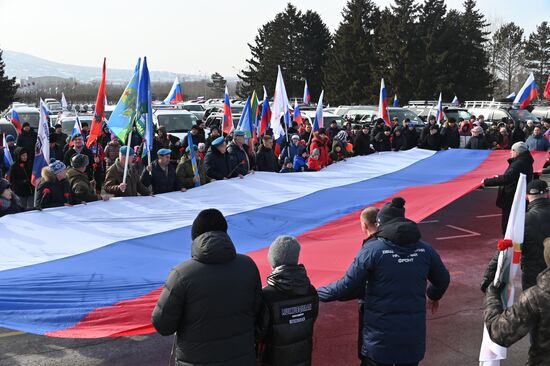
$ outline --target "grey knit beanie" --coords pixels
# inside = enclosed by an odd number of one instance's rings
[[[523,142],[519,141],[521,142],[517,142],[512,145],[511,150],[515,151],[518,153],[522,153],[529,150],[525,142]]]
[[[292,236],[278,236],[272,243],[269,248],[268,255],[268,260],[272,268],[275,268],[282,265],[297,265],[299,261],[300,245],[296,238]]]

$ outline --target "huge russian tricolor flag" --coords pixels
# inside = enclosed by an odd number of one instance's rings
[[[538,96],[538,92],[534,76],[532,72],[531,72],[528,77],[526,81],[516,96],[513,103],[519,105],[519,108],[525,108],[530,105],[533,100]]]
[[[0,327],[59,337],[89,338],[143,334],[155,332],[149,320],[153,309],[170,269],[191,256],[191,223],[202,209],[213,207],[220,209],[228,220],[229,232],[239,252],[249,254],[257,264],[264,280],[271,270],[267,260],[267,250],[273,239],[282,234],[296,235],[302,244],[301,258],[315,287],[337,279],[344,273],[357,251],[363,238],[358,222],[360,210],[371,205],[381,205],[397,195],[406,198],[407,217],[419,221],[477,187],[482,178],[501,173],[506,169],[508,152],[458,149],[437,152],[414,149],[408,151],[379,153],[349,159],[317,172],[286,174],[259,172],[241,179],[218,181],[190,190],[184,194],[176,192],[147,197],[129,197],[68,207],[56,208],[5,216],[0,219],[0,225],[7,229],[0,231]],[[546,158],[546,153],[535,154],[535,170],[540,170]]]

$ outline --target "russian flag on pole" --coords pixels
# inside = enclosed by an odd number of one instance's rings
[[[9,167],[13,164],[13,160],[6,140],[6,136],[7,135],[3,134],[3,145],[2,143],[4,154],[4,165],[6,169],[6,170],[4,175],[7,176],[8,175]]]
[[[265,87],[264,88],[264,96],[262,104],[261,116],[260,121],[258,125],[258,136],[263,136],[265,133],[270,122],[272,113],[271,112],[269,101]]]
[[[457,106],[461,104],[460,103],[456,95],[455,95],[452,101],[452,104]]]
[[[442,102],[442,93],[440,92],[437,108],[436,123],[440,124],[444,120]]]
[[[297,101],[295,101],[293,115],[293,120],[297,122],[299,125],[303,123],[303,119],[302,118],[300,109],[298,104]]]
[[[387,92],[385,86],[384,80],[382,77],[381,82],[379,101],[379,117],[382,118],[387,126],[390,126],[390,120],[388,111],[387,106],[388,108],[387,101]]]
[[[399,106],[398,101],[397,95],[395,93],[394,96],[393,102],[392,106],[394,107],[398,107]]]
[[[303,102],[305,105],[309,105],[311,98],[311,97],[308,86],[307,81],[308,80],[305,80],[304,91],[303,98]]]
[[[519,108],[525,108],[538,96],[538,92],[536,84],[533,73],[531,72],[528,77],[526,81],[518,93],[513,103],[519,105]]]
[[[222,132],[228,134],[233,130],[233,123],[231,107],[228,90],[227,86],[225,87],[224,100],[224,112],[222,124]]]
[[[278,66],[278,74],[276,82],[274,97],[273,107],[271,117],[271,127],[273,131],[273,136],[276,141],[282,136],[285,135],[285,130],[283,125],[280,120],[283,115],[284,117],[284,121],[287,126],[291,123],[290,122],[289,103],[283,78],[280,66]]]
[[[510,241],[513,245],[499,253],[497,269],[495,274],[494,285],[499,283],[504,284],[504,288],[501,294],[501,299],[505,309],[513,306],[515,293],[514,280],[519,268],[521,256],[521,248],[524,238],[524,234],[526,203],[525,196],[527,189],[526,176],[521,173],[516,189],[513,203],[505,234],[505,240]],[[507,349],[493,342],[490,338],[486,325],[484,325],[483,336],[479,358],[480,366],[500,366],[500,360],[506,359],[507,355]]]
[[[14,109],[12,109],[11,114],[11,121],[18,133],[21,133],[22,125],[20,121],[20,118],[16,110]]]
[[[41,169],[48,165],[50,156],[49,155],[49,132],[48,111],[42,99],[40,101],[40,116],[35,149],[35,157],[33,163],[31,182],[35,187],[39,185],[41,177]]]
[[[323,108],[323,102],[324,90],[322,90],[318,102],[312,129],[314,131],[316,131],[323,127],[324,127]]]
[[[183,102],[183,95],[181,87],[179,81],[178,77],[176,77],[172,86],[168,94],[168,95],[163,102],[169,104],[176,104],[182,102]]]

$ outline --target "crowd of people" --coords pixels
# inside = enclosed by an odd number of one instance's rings
[[[313,132],[311,125],[293,123],[287,130],[286,137],[277,143],[269,130],[256,141],[238,129],[224,136],[218,126],[212,126],[207,136],[203,121],[193,126],[189,132],[191,138],[181,141],[161,127],[155,133],[150,164],[138,134],[125,146],[105,126],[102,136],[89,148],[85,145],[89,129],[84,125],[81,133],[68,138],[57,124],[50,132],[50,163],[42,169],[39,185],[32,184],[32,168],[37,134],[26,123],[17,139],[6,135],[7,147],[13,159],[13,165],[0,167],[7,179],[0,179],[0,215],[17,213],[21,211],[85,203],[112,197],[150,195],[187,190],[213,181],[241,177],[256,171],[288,173],[319,170],[352,156],[366,155],[381,151],[398,151],[418,147],[436,150],[452,148],[487,149],[510,149],[509,168],[500,176],[483,179],[483,186],[500,186],[497,204],[503,211],[503,231],[520,173],[528,175],[528,208],[522,262],[524,292],[513,309],[503,310],[499,297],[500,289],[492,284],[497,256],[489,264],[482,286],[487,298],[485,320],[492,339],[506,347],[531,332],[530,365],[539,365],[550,361],[550,321],[547,310],[550,305],[550,224],[550,202],[547,185],[533,176],[531,151],[549,150],[544,134],[550,127],[550,120],[544,120],[540,127],[529,123],[487,125],[480,117],[458,123],[451,118],[439,127],[432,117],[420,133],[409,121],[392,121],[391,127],[378,119],[372,128],[347,123],[341,128],[335,123]],[[449,274],[436,251],[423,241],[416,223],[405,218],[405,200],[396,197],[381,209],[369,207],[361,214],[361,226],[366,238],[344,277],[316,290],[311,284],[305,267],[299,263],[300,244],[294,237],[278,237],[269,248],[268,260],[273,270],[262,290],[259,272],[254,262],[246,256],[238,254],[227,232],[227,221],[216,209],[203,210],[192,224],[192,258],[172,269],[151,319],[159,334],[177,334],[176,360],[182,365],[214,364],[237,365],[310,365],[311,359],[313,326],[319,312],[319,302],[356,299],[360,300],[359,353],[362,366],[416,365],[425,357],[426,305],[434,313],[450,282]],[[197,160],[195,173],[192,155]]]
[[[456,148],[479,149],[510,149],[514,143],[524,141],[529,151],[546,151],[549,147],[548,139],[544,135],[550,128],[550,119],[546,119],[537,127],[531,121],[515,123],[505,121],[488,125],[482,115],[458,123],[451,117],[439,126],[432,115],[420,132],[408,119],[401,121],[395,118],[388,127],[382,119],[375,120],[374,126],[345,124],[341,128],[334,120],[329,127],[312,131],[312,127],[307,121],[299,125],[295,121],[285,130],[286,134],[282,141],[275,141],[270,129],[257,138],[246,135],[244,131],[235,130],[229,135],[222,134],[218,125],[211,126],[207,136],[204,122],[200,121],[190,129],[192,144],[167,133],[165,128],[159,127],[155,132],[150,165],[143,151],[143,141],[137,132],[133,134],[128,146],[122,145],[105,124],[102,134],[89,149],[86,145],[89,128],[86,123],[82,123],[82,134],[67,136],[58,124],[50,130],[50,164],[44,168],[36,188],[31,182],[32,170],[37,133],[26,122],[17,138],[8,134],[5,138],[13,163],[10,167],[5,164],[4,149],[0,149],[0,175],[8,180],[14,197],[9,208],[0,207],[0,215],[36,208],[38,209],[89,202],[115,196],[149,195],[175,191],[184,191],[213,181],[241,177],[256,171],[288,173],[319,170],[353,156],[369,155],[375,152],[407,150],[416,147],[434,150]],[[199,175],[194,174],[191,158],[191,148],[196,156]],[[127,174],[124,178],[126,155],[129,159]]]

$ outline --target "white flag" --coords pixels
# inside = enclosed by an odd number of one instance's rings
[[[275,140],[279,139],[285,132],[284,126],[280,122],[281,116],[284,116],[284,120],[287,126],[290,122],[289,103],[284,83],[280,66],[278,66],[278,74],[275,89],[274,99],[272,109],[271,123],[271,127],[273,131],[273,135]]]
[[[503,300],[503,309],[513,306],[515,293],[514,280],[519,268],[521,256],[521,245],[523,242],[524,234],[526,202],[525,197],[527,189],[526,177],[524,174],[520,174],[509,219],[506,227],[505,239],[512,240],[513,246],[499,253],[497,269],[495,274],[494,285],[499,281],[506,284],[502,292],[501,297]],[[479,359],[479,366],[500,366],[500,360],[506,359],[507,355],[507,349],[498,345],[491,340],[485,324],[484,325],[483,336]],[[501,278],[502,275],[508,273],[507,278]]]
[[[67,110],[68,108],[68,104],[65,97],[64,93],[62,93],[61,100],[61,105],[63,110]]]

